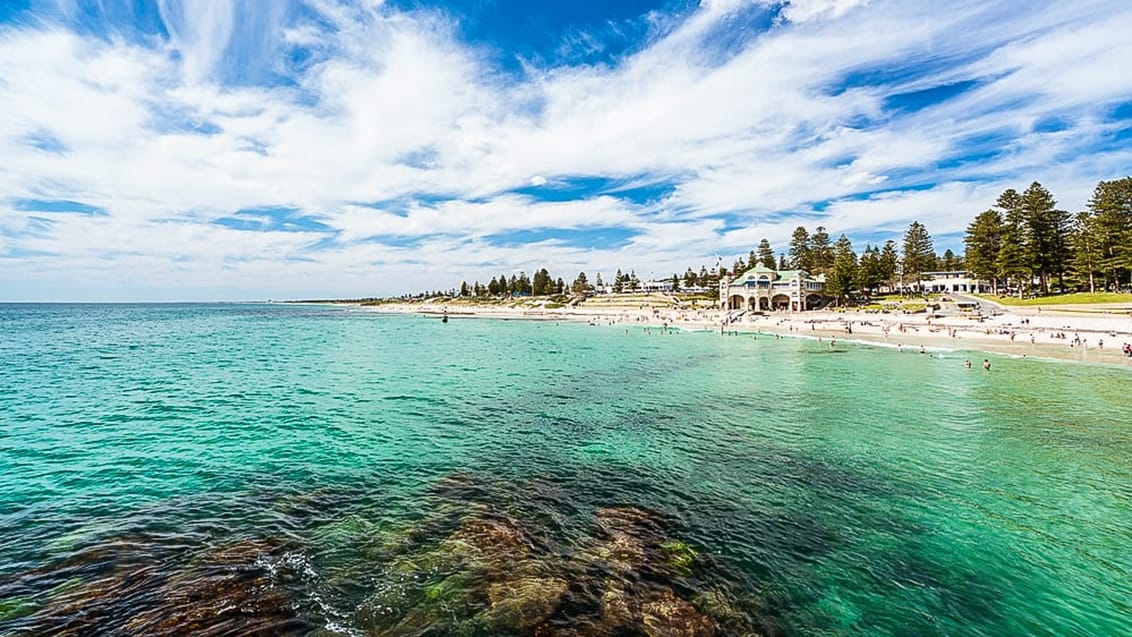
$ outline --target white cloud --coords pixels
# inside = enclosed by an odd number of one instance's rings
[[[869,4],[873,0],[769,0],[768,4],[777,4],[782,5],[781,17],[794,23],[800,23],[816,19],[835,19],[858,7]]]
[[[448,17],[430,12],[401,13],[378,2],[350,5],[324,0],[310,2],[324,22],[297,20],[283,8],[242,23],[249,10],[240,0],[212,3],[166,0],[159,5],[171,42],[88,37],[57,26],[0,26],[0,221],[0,254],[4,264],[0,288],[31,280],[63,286],[78,271],[96,270],[125,289],[138,278],[225,297],[259,286],[275,294],[324,287],[327,294],[358,295],[450,286],[454,280],[544,264],[555,269],[667,271],[714,261],[714,252],[744,253],[765,235],[778,244],[794,226],[824,224],[834,233],[899,232],[913,217],[925,220],[934,234],[955,233],[1003,189],[1041,179],[1070,208],[1080,208],[1096,180],[1121,176],[1132,160],[1125,149],[1089,150],[1121,127],[1104,116],[1114,103],[1132,99],[1132,77],[1120,72],[1131,57],[1132,9],[1119,2],[1086,2],[1042,8],[1005,2],[957,1],[943,10],[928,2],[799,1],[780,3],[785,21],[723,56],[711,54],[717,36],[762,2],[714,0],[640,51],[608,64],[530,68],[517,80],[496,69],[482,50],[463,44]],[[674,191],[663,200],[635,205],[611,191],[557,203],[507,193],[531,185],[547,196],[586,176],[642,184],[672,183]],[[485,237],[523,229],[590,229],[627,228],[634,234],[624,246],[596,249],[574,242],[543,240],[527,246],[495,246]],[[311,47],[312,57],[283,83],[224,82],[234,57],[280,58],[293,46]],[[213,223],[244,208],[290,207],[331,229],[294,232],[236,230]],[[966,93],[940,104],[899,114],[887,105],[889,96],[964,81],[976,83]],[[43,222],[9,204],[21,199],[77,201],[109,211],[107,217],[56,213]],[[973,162],[955,162],[978,136],[1001,154]],[[1057,132],[1035,131],[1035,125],[1052,117],[1066,122]],[[874,83],[846,83],[845,77],[872,73]]]

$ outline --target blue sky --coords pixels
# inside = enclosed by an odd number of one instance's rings
[[[209,300],[381,295],[436,288],[544,266],[562,277],[627,269],[660,275],[745,254],[765,236],[780,251],[796,225],[847,233],[857,248],[899,236],[912,220],[924,221],[940,249],[961,250],[962,229],[1004,189],[1042,181],[1069,211],[1081,210],[1096,182],[1132,173],[1132,5],[1122,0],[1055,2],[892,0],[699,0],[595,2],[380,0],[29,0],[0,4],[0,281],[0,300]]]

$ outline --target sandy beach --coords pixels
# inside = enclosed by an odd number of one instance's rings
[[[393,303],[365,307],[374,312],[447,315],[454,319],[479,317],[483,318],[585,322],[598,327],[631,327],[690,330],[710,330],[733,334],[761,334],[820,339],[838,345],[859,344],[882,345],[918,353],[921,346],[928,352],[943,350],[971,350],[1020,357],[1033,357],[1132,366],[1132,359],[1122,353],[1123,344],[1132,342],[1132,316],[1121,313],[1082,313],[1077,311],[1037,310],[1028,307],[1015,312],[1007,308],[1000,314],[982,319],[963,317],[932,318],[925,314],[874,313],[850,310],[744,315],[724,324],[728,313],[706,308],[602,307],[583,303],[577,306],[548,309],[518,305],[498,306],[457,305],[435,302]]]

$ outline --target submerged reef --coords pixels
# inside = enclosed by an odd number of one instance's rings
[[[209,534],[150,533],[105,539],[65,554],[44,566],[0,581],[0,633],[15,635],[49,634],[70,636],[113,634],[176,635],[370,635],[415,636],[470,635],[703,637],[766,634],[767,629],[733,593],[719,564],[677,533],[679,525],[665,514],[636,505],[565,507],[555,485],[535,480],[516,482],[455,473],[433,484],[408,513],[391,517],[369,509],[332,512],[300,533],[279,537],[241,537],[218,542]],[[274,511],[291,511],[292,500],[278,503]]]

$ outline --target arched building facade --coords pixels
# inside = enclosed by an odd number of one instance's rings
[[[824,294],[825,280],[824,275],[813,276],[802,270],[777,271],[760,265],[729,280],[720,280],[720,298],[721,308],[729,310],[768,311],[806,311],[820,308],[827,301]]]

